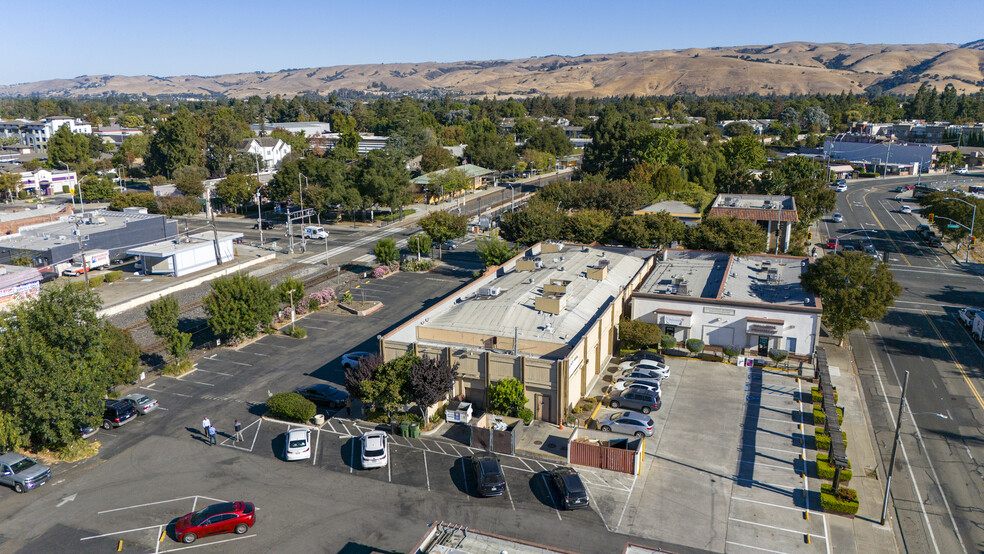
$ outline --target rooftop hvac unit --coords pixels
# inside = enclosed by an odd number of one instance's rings
[[[688,295],[688,291],[687,284],[685,283],[681,283],[680,285],[679,283],[677,290],[677,294],[682,295]]]
[[[501,294],[501,287],[481,287],[479,290],[479,295],[489,297],[495,297]]]
[[[599,260],[599,267],[606,267],[610,265],[610,260],[606,259],[602,258],[604,259]]]

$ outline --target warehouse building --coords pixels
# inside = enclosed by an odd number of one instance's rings
[[[178,277],[218,265],[216,259],[216,251],[220,253],[222,263],[232,261],[235,255],[233,241],[243,237],[243,233],[225,232],[202,232],[127,250],[127,255],[140,258],[145,275],[167,275]],[[218,244],[216,249],[216,236]]]
[[[632,293],[655,263],[655,251],[540,243],[438,302],[380,339],[380,353],[387,362],[409,352],[447,359],[460,365],[454,393],[485,409],[490,385],[513,376],[524,383],[529,404],[536,418],[556,423],[590,389],[616,351],[617,325]]]
[[[680,342],[693,338],[701,339],[706,345],[723,346],[735,345],[750,349],[752,355],[766,356],[770,350],[786,350],[790,355],[811,357],[818,339],[822,309],[820,298],[807,292],[800,286],[800,276],[809,265],[809,258],[765,255],[736,256],[725,253],[670,249],[664,252],[660,261],[632,295],[630,308],[631,318],[659,325],[664,334],[673,336]]]

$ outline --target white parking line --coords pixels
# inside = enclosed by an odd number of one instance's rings
[[[732,541],[726,541],[726,544],[730,544],[736,546],[752,549],[758,551],[767,552],[777,554],[786,554],[785,552],[773,550],[768,549],[739,543]]]
[[[187,398],[191,398],[193,396],[180,393],[170,391],[151,389],[148,387],[138,387],[141,389],[148,390],[155,393],[159,393],[163,392],[174,395]]]
[[[121,531],[112,532],[94,536],[84,537],[79,540],[84,541],[99,538],[123,534],[151,529],[159,528],[161,525],[154,525],[147,527],[130,529]]]
[[[312,465],[316,465],[316,462],[319,448],[320,440],[320,429],[316,429],[317,433],[315,446],[314,451],[312,458]]]
[[[329,329],[321,327],[318,327],[310,325],[305,325],[304,327],[306,328],[320,330],[325,331],[329,331]]]
[[[215,374],[224,376],[233,377],[234,375],[226,373],[214,371],[206,370],[199,368],[197,368],[197,372],[198,371],[206,373]],[[202,358],[205,359],[210,359],[208,358]]]
[[[430,491],[429,474],[426,455],[427,451],[423,450],[422,452],[424,461],[425,470],[425,474],[427,486],[427,490]]]
[[[510,502],[513,511],[515,511],[515,506],[513,500],[511,496],[510,488],[506,485],[506,494]]]
[[[738,460],[739,464],[752,464],[757,466],[788,470],[793,468],[793,463],[788,466],[781,466],[772,464],[768,464],[761,462],[757,462],[753,460]]]
[[[547,480],[545,475],[541,473],[540,475],[544,483],[544,485],[552,503],[556,506],[557,504],[554,498],[552,490],[548,481]],[[555,506],[555,511],[557,514],[559,520],[562,520],[559,510]]]
[[[734,496],[732,496],[732,499],[747,502],[768,506],[793,511],[802,512],[801,508],[792,507],[786,506],[765,502]]]
[[[440,444],[440,443],[435,441],[434,444],[443,454],[447,455],[447,453]]]
[[[354,466],[355,448],[354,441],[349,441],[352,442],[350,460],[350,473],[351,475],[354,471]]]
[[[623,509],[619,518],[619,520],[613,532],[617,532],[620,526],[631,497],[638,476],[636,474],[633,478],[632,486],[629,491],[629,494],[623,506]]]
[[[827,541],[825,536],[807,532],[780,527],[752,521],[738,519],[729,517],[729,521],[733,521],[772,529],[800,535],[807,535]]]
[[[195,496],[187,496],[168,500],[147,503],[100,511],[96,515],[101,515],[106,513],[110,513],[120,511],[129,510],[142,507],[157,505],[165,503],[180,501],[189,499],[198,498]]]
[[[168,550],[164,550],[160,551],[162,554],[168,552],[175,552],[188,549],[209,546],[235,541],[252,538],[254,538],[258,535],[248,535],[221,540],[211,542],[188,546],[181,547]]]
[[[800,452],[786,450],[766,447],[747,443],[741,443],[739,446],[743,448],[744,447],[780,452],[792,455],[799,455]]]

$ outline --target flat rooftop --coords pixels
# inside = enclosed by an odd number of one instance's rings
[[[54,215],[65,210],[64,206],[59,205],[57,206],[49,206],[30,209],[26,209],[15,211],[0,212],[0,223],[14,221],[36,217]]]
[[[699,214],[700,210],[684,202],[676,201],[664,201],[649,205],[637,211],[648,213],[667,212],[673,214]]]
[[[720,194],[715,199],[708,214],[718,216],[729,216],[756,221],[787,221],[794,222],[798,220],[794,198],[792,196],[772,195]]]
[[[81,217],[89,223],[83,223],[78,227],[84,235],[104,232],[112,230],[124,229],[129,222],[144,219],[157,219],[166,220],[165,216],[154,214],[127,213],[99,209],[62,217],[56,222],[35,224],[21,227],[17,234],[0,237],[0,246],[8,248],[20,248],[28,250],[46,250],[52,247],[70,243],[77,244],[77,239],[75,235],[76,226],[72,219]]]
[[[214,238],[213,232],[203,232],[170,240],[166,240],[140,247],[127,250],[127,255],[139,255],[144,256],[167,257],[182,252],[198,248],[204,244],[212,245]],[[218,241],[229,240],[243,237],[243,233],[218,231]]]
[[[664,260],[658,262],[636,292],[680,297],[681,296],[739,302],[746,302],[780,305],[818,307],[816,296],[805,291],[800,284],[800,276],[807,268],[809,260],[801,257],[760,255],[736,256],[725,253],[706,252],[685,250],[666,250]]]
[[[500,554],[504,553],[515,554],[557,554],[568,553],[568,551],[479,531],[459,525],[444,523],[434,524],[422,540],[412,552],[416,554]]]
[[[542,269],[530,271],[510,271],[483,286],[464,293],[435,314],[429,316],[419,327],[479,334],[510,337],[517,335],[520,341],[524,340],[571,345],[576,344],[581,334],[589,328],[597,314],[626,286],[645,264],[644,257],[617,253],[610,249],[564,245],[560,252],[539,254]],[[557,281],[568,281],[564,309],[557,315],[539,311],[535,307],[536,298],[544,296],[543,287]],[[608,261],[607,277],[602,281],[587,278],[587,269],[599,267],[603,259]],[[412,336],[392,336],[398,340],[416,341],[416,327],[408,326]],[[497,291],[495,295],[481,294],[490,289]],[[654,253],[649,250],[646,257]]]

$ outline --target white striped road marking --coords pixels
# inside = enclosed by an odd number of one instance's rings
[[[776,530],[783,531],[800,535],[808,535],[826,541],[826,537],[822,535],[790,529],[766,524],[728,517],[729,521],[733,521],[746,524],[763,527]]]

